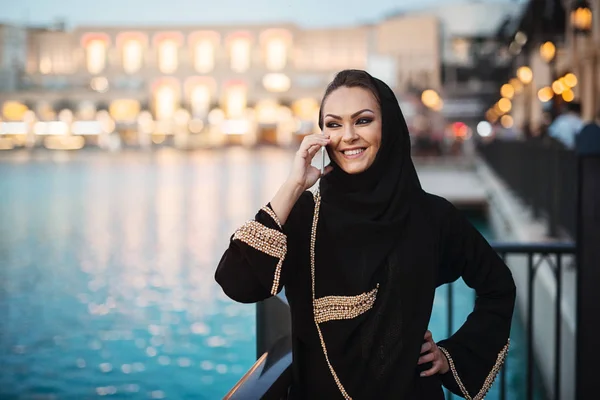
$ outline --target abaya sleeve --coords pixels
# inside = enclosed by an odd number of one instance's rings
[[[443,384],[454,393],[467,399],[483,399],[491,387],[504,362],[509,346],[509,336],[515,300],[516,290],[511,272],[502,260],[483,237],[455,207],[446,201],[446,211],[442,224],[441,267],[438,280],[438,285],[452,282],[462,277],[465,283],[476,291],[476,297],[474,309],[460,329],[448,339],[439,342],[438,345],[448,360],[450,371],[441,376]]]
[[[294,246],[290,244],[290,237],[294,237],[294,232],[297,228],[300,210],[307,201],[313,201],[311,192],[305,192],[294,206],[285,225],[282,225],[269,204],[259,210],[255,217],[238,228],[230,238],[229,246],[223,255],[219,263],[214,277],[227,296],[236,301],[243,303],[253,303],[263,300],[280,292],[288,279],[294,263]]]

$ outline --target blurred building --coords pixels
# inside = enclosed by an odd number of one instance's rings
[[[425,87],[439,85],[437,21],[433,18],[404,18],[385,21],[381,25],[331,29],[305,30],[293,25],[212,27],[79,27],[72,31],[28,29],[26,44],[26,69],[19,86],[16,79],[3,88],[2,98],[35,104],[67,101],[77,104],[89,102],[96,104],[110,103],[122,99],[135,100],[159,117],[169,117],[181,106],[188,108],[194,115],[205,116],[211,108],[220,104],[229,115],[265,99],[274,99],[283,104],[306,98],[317,100],[335,72],[345,68],[368,69],[370,55],[388,60],[371,67],[395,78],[396,89],[401,91],[409,84]],[[428,37],[422,40],[398,41],[397,37],[403,37],[425,19],[432,29]],[[3,54],[16,51],[6,39],[1,44]]]
[[[193,119],[207,124],[212,120],[248,118],[248,110],[259,123],[273,124],[281,113],[288,113],[298,120],[295,128],[311,131],[319,102],[326,85],[337,71],[347,68],[365,69],[389,83],[406,104],[405,110],[409,119],[415,112],[411,106],[424,90],[432,90],[445,100],[437,102],[436,110],[451,118],[480,118],[484,108],[481,96],[496,87],[494,72],[505,60],[494,52],[494,31],[506,15],[514,13],[515,5],[511,3],[466,3],[391,15],[375,24],[332,29],[307,29],[291,24],[216,26],[123,26],[119,27],[83,26],[68,31],[59,25],[48,29],[20,28],[19,40],[0,39],[0,54],[20,52],[24,58],[6,70],[13,74],[0,91],[0,101],[5,105],[2,117],[6,120],[21,120],[26,109],[32,110],[38,120],[53,121],[62,110],[70,110],[74,119],[93,120],[99,111],[109,114],[114,121],[134,123],[141,116],[158,121]]]
[[[25,68],[25,61],[27,54],[26,36],[27,30],[19,26],[4,24],[0,24],[0,92],[14,92],[20,89],[19,85]]]

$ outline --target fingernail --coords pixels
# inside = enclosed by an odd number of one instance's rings
[[[420,376],[421,377],[425,377],[425,373],[421,373]]]

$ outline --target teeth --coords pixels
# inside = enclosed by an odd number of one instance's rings
[[[356,155],[361,153],[366,149],[362,148],[361,149],[357,149],[353,150],[344,151],[344,154],[349,155]]]

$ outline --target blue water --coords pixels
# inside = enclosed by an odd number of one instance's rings
[[[251,153],[238,148],[212,152],[180,153],[167,149],[148,154],[136,153],[112,154],[87,152],[0,153],[0,399],[92,399],[104,397],[130,399],[220,399],[255,361],[255,307],[234,303],[224,296],[213,280],[214,270],[232,231],[268,201],[287,174],[290,153],[268,148]],[[515,323],[507,379],[509,400],[522,397],[523,364],[522,329]],[[431,326],[435,339],[446,337],[445,287],[440,289],[436,298]],[[459,282],[455,287],[455,328],[461,325],[472,306],[472,292]],[[489,398],[495,399],[495,388]]]

